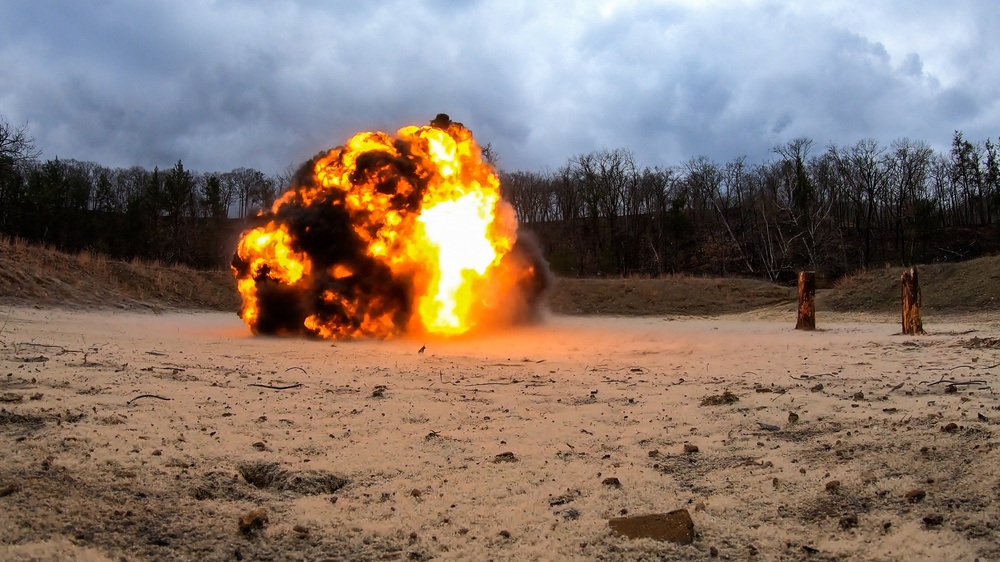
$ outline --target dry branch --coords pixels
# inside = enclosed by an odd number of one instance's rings
[[[304,385],[301,383],[297,383],[289,385],[281,386],[270,385],[262,384],[252,383],[247,385],[251,387],[256,387],[274,390],[285,390],[301,387]]]
[[[135,397],[127,401],[127,404],[131,404],[136,401],[145,398],[153,398],[164,401],[169,401],[173,399],[161,396],[152,394],[144,394]]]

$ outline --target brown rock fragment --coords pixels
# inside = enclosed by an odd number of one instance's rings
[[[684,452],[687,453],[695,453],[699,452],[699,450],[698,446],[689,443],[685,443],[684,446]]]
[[[795,423],[799,420],[799,416],[797,413],[793,412],[789,412],[788,415],[788,422],[791,423]]]
[[[934,513],[923,518],[923,523],[928,527],[934,527],[939,526],[943,523],[944,519],[942,515]]]
[[[836,492],[840,487],[842,483],[838,480],[832,480],[826,483],[825,488],[828,492]]]
[[[921,489],[914,489],[905,493],[905,498],[911,503],[917,503],[923,500],[926,496],[926,492]]]
[[[249,536],[264,528],[269,521],[267,513],[264,508],[258,508],[247,513],[239,519],[239,529],[242,534]]]
[[[614,533],[633,539],[645,538],[682,544],[692,544],[694,537],[694,525],[689,513],[685,508],[665,513],[616,518],[609,520],[609,525]]]

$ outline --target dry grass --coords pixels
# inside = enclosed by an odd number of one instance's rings
[[[795,302],[796,296],[795,289],[758,280],[735,278],[704,278],[675,275],[661,278],[583,279],[562,278],[558,279],[550,297],[552,311],[565,314],[600,315],[701,315],[706,316],[741,312],[782,303]]]
[[[8,303],[72,307],[184,308],[235,310],[238,304],[231,273],[227,271],[200,271],[182,266],[168,266],[160,263],[135,260],[128,262],[119,261],[87,251],[74,255],[66,254],[47,247],[27,243],[18,239],[0,241],[0,299]]]
[[[73,256],[19,240],[0,240],[0,302],[70,307],[102,307],[237,310],[240,303],[230,271],[201,271],[181,266],[138,260],[123,262],[87,250]],[[582,315],[674,315],[707,316],[736,313],[783,305],[795,306],[796,289],[749,278],[711,278],[673,275],[659,278],[640,277],[592,279],[558,278],[549,297],[551,311],[559,314]],[[924,307],[935,312],[1000,310],[1000,255],[959,263],[924,265],[919,268]],[[816,296],[818,310],[877,312],[895,311],[899,305],[901,267],[850,274]]]
[[[936,311],[952,311],[959,312],[1000,310],[1000,256],[991,256],[963,262],[930,264],[918,266],[919,280],[924,308]],[[818,298],[818,306],[837,311],[864,311],[883,312],[897,310],[900,305],[900,278],[903,268],[893,267],[879,270],[870,270],[845,277],[838,281],[831,290],[823,292]]]

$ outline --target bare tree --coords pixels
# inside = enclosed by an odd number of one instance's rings
[[[11,125],[4,117],[0,115],[0,165],[10,165],[19,166],[38,158],[41,153],[35,146],[35,139],[28,134],[27,124],[16,126]]]
[[[863,242],[861,247],[860,266],[866,270],[871,264],[872,243],[882,241],[876,229],[876,213],[884,195],[890,178],[884,149],[875,139],[865,139],[844,150],[831,146],[829,150],[847,187],[847,194],[853,202],[855,213],[854,220],[857,231]]]

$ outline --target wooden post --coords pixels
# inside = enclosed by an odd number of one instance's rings
[[[918,281],[918,275],[916,267],[911,267],[907,270],[904,270],[901,276],[902,324],[902,334],[911,335],[924,334],[920,309],[922,298]]]
[[[815,330],[815,271],[800,271],[798,275],[798,310],[797,321],[795,329],[800,330]]]

